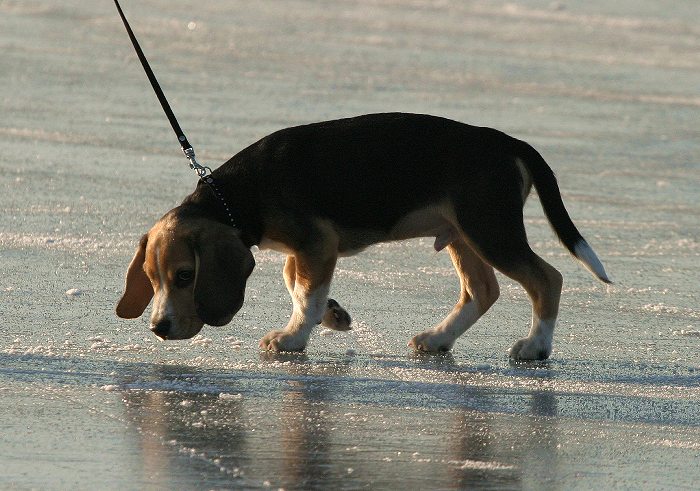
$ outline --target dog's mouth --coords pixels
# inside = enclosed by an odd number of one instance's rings
[[[171,340],[177,340],[190,339],[199,333],[204,325],[204,323],[197,317],[187,318],[174,324],[169,322],[167,323],[169,327],[166,329],[162,328],[162,324],[151,325],[151,330],[154,335],[162,341]]]
[[[190,339],[199,333],[205,324],[216,327],[223,326],[231,322],[234,316],[242,306],[243,302],[243,298],[241,298],[234,307],[233,312],[227,313],[219,312],[214,314],[208,313],[199,304],[197,307],[197,314],[190,317],[173,320],[162,320],[151,324],[150,328],[154,335],[161,340],[177,340]]]

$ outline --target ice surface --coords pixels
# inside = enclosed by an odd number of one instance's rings
[[[524,209],[532,248],[563,272],[565,282],[552,359],[542,363],[510,364],[505,351],[528,330],[531,305],[521,288],[500,275],[501,299],[445,356],[422,356],[407,351],[405,342],[449,313],[460,288],[446,254],[433,252],[433,238],[381,245],[339,262],[332,292],[356,321],[348,333],[316,331],[304,355],[261,354],[257,342],[268,330],[285,325],[292,306],[281,277],[282,255],[258,251],[243,308],[228,327],[206,328],[192,340],[161,344],[149,332],[147,318],[126,322],[113,316],[127,264],[142,233],[194,188],[194,182],[110,3],[0,2],[2,112],[0,166],[0,312],[4,336],[0,337],[1,488],[37,489],[268,489],[480,489],[664,489],[697,487],[700,455],[700,320],[698,268],[700,257],[700,46],[697,1],[496,1],[210,2],[125,2],[125,9],[201,162],[215,166],[263,135],[289,125],[363,113],[396,110],[431,113],[504,130],[535,145],[556,171],[568,211],[616,283],[601,286],[556,242],[534,195]]]

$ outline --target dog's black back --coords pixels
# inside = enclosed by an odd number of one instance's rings
[[[321,214],[344,227],[388,232],[408,212],[450,197],[467,197],[500,181],[519,179],[513,158],[504,158],[504,149],[517,141],[496,130],[477,127],[434,116],[398,113],[384,113],[311,124],[284,129],[271,134],[240,152],[213,173],[229,189],[236,187],[226,195],[247,196],[268,212],[267,208],[289,208],[307,215]],[[235,203],[240,208],[249,208],[243,203]]]

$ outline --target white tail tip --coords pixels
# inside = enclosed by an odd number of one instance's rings
[[[574,247],[574,254],[576,258],[580,260],[589,271],[600,280],[606,283],[612,283],[610,279],[609,279],[601,262],[593,250],[585,240],[580,240]]]

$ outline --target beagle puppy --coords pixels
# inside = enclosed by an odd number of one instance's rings
[[[435,237],[434,250],[448,250],[461,283],[461,295],[452,311],[435,326],[415,336],[408,344],[417,351],[438,352],[450,350],[458,337],[474,324],[500,296],[494,268],[522,285],[532,300],[533,312],[529,334],[514,344],[508,354],[515,360],[543,360],[550,356],[563,276],[529,248],[523,220],[523,207],[533,185],[537,191],[546,217],[563,245],[602,282],[610,282],[601,262],[574,225],[563,204],[555,175],[533,147],[494,129],[473,126],[435,116],[385,112],[282,129],[247,147],[211,174],[234,215],[235,228],[212,190],[201,181],[181,205],[167,212],[141,240],[127,271],[125,290],[115,310],[119,318],[139,318],[153,297],[151,329],[161,339],[185,339],[196,335],[205,324],[220,326],[227,324],[242,306],[246,281],[256,265],[250,247],[269,248],[287,254],[283,275],[294,304],[287,327],[269,332],[260,342],[261,349],[276,351],[304,351],[313,328],[320,323],[338,331],[350,329],[350,316],[335,300],[327,299],[337,258],[355,254],[373,244],[419,237]]]

